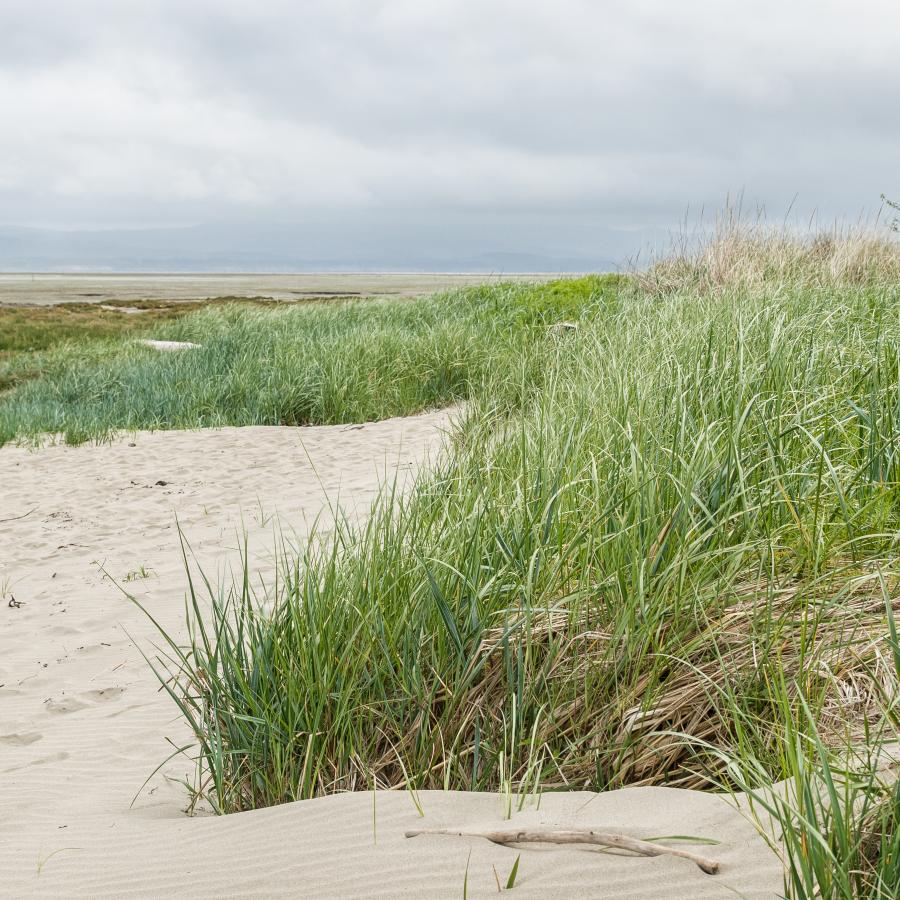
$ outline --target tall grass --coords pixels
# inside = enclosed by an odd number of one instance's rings
[[[201,792],[223,813],[339,791],[393,786],[520,791],[647,784],[753,787],[823,771],[840,748],[896,735],[897,674],[891,623],[900,606],[897,553],[900,530],[900,291],[892,264],[813,278],[842,249],[797,268],[781,265],[782,244],[764,275],[720,277],[716,261],[736,248],[705,248],[701,257],[667,262],[609,303],[594,304],[575,336],[532,342],[522,358],[488,374],[444,460],[404,498],[386,493],[363,528],[343,524],[332,541],[285,548],[278,576],[260,595],[244,583],[208,585],[194,573],[190,583],[191,645],[168,644],[155,665],[198,739]],[[880,875],[822,895],[851,896],[896,873],[896,793],[868,806],[856,833],[883,834]],[[802,820],[831,833],[842,806],[833,800]],[[849,867],[857,857],[829,844],[836,863]],[[792,860],[808,849],[812,831],[786,851]],[[757,271],[756,262],[735,260],[736,272]],[[516,396],[515,416],[495,397]],[[837,798],[856,810],[860,793]],[[788,888],[803,897],[802,872]],[[753,237],[746,253],[765,254]],[[895,246],[877,251],[894,262]]]
[[[850,229],[836,227],[802,240],[793,231],[772,229],[763,222],[751,226],[741,218],[740,211],[730,208],[717,219],[714,239],[700,241],[692,250],[686,240],[676,243],[674,252],[658,260],[645,271],[637,273],[642,289],[655,295],[677,291],[754,291],[778,289],[786,287],[839,292],[846,288],[895,284],[900,278],[900,243],[884,233],[862,228]]]
[[[200,349],[164,355],[120,336],[101,343],[68,342],[30,363],[44,371],[0,397],[0,443],[15,439],[39,440],[48,433],[62,434],[69,443],[105,438],[121,430],[272,424],[298,425],[354,422],[408,414],[467,398],[482,385],[490,372],[510,367],[557,320],[572,317],[616,294],[618,279],[611,277],[573,280],[540,285],[502,284],[424,298],[281,306],[218,305],[206,307],[157,326],[145,336],[199,343]]]
[[[894,900],[900,883],[900,777],[885,765],[876,743],[858,748],[855,757],[837,753],[823,743],[815,718],[807,707],[800,728],[787,717],[783,746],[783,761],[789,776],[779,784],[772,784],[770,772],[751,756],[728,759],[729,775],[746,790],[760,825],[760,830],[785,860],[787,895],[799,898],[824,897],[845,900],[860,897]],[[889,737],[896,750],[896,718]],[[881,728],[869,738],[885,738]]]

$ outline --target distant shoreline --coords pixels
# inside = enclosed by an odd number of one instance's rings
[[[71,302],[103,303],[113,300],[200,300],[220,297],[261,298],[284,301],[333,296],[413,296],[504,280],[515,281],[544,281],[568,277],[576,273],[504,272],[484,273],[406,272],[300,273],[118,272],[72,273],[50,272],[0,272],[0,305],[52,305]]]
[[[533,276],[548,277],[565,277],[595,274],[594,270],[574,271],[516,271],[494,270],[490,271],[396,270],[354,270],[266,271],[262,270],[232,271],[198,270],[126,270],[116,271],[96,270],[74,271],[24,270],[0,270],[0,280],[24,278],[125,278],[138,277],[153,278],[192,277],[229,278],[256,277],[291,278],[324,277],[371,278],[394,277],[427,278],[433,277],[468,278],[496,278],[511,277],[516,279]]]

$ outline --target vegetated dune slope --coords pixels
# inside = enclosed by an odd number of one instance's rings
[[[468,897],[484,897],[497,891],[493,866],[504,884],[519,852],[523,853],[514,891],[518,897],[683,897],[775,896],[782,886],[780,864],[745,818],[720,797],[663,788],[543,795],[539,807],[512,813],[515,827],[539,822],[621,829],[638,837],[693,833],[722,843],[692,849],[722,862],[721,874],[709,877],[686,859],[636,857],[569,848],[515,850],[475,838],[432,836],[404,839],[406,828],[503,826],[503,804],[497,794],[421,793],[422,819],[407,792],[346,794],[225,817],[183,815],[188,793],[178,780],[193,778],[192,763],[178,754],[154,773],[154,768],[192,739],[134,643],[148,652],[156,636],[150,622],[113,582],[119,582],[174,634],[182,636],[186,582],[176,519],[213,582],[239,560],[241,535],[246,529],[254,568],[267,575],[273,570],[276,521],[303,535],[318,517],[325,528],[335,502],[350,515],[362,514],[382,483],[411,471],[440,446],[446,412],[355,426],[238,429],[143,433],[100,446],[0,449],[0,833],[0,896],[156,897],[160,896],[461,897],[468,865]]]

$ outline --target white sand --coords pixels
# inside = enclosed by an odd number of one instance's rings
[[[424,792],[424,821],[405,793],[381,793],[376,797],[374,835],[372,794],[340,795],[227,817],[185,817],[186,791],[172,780],[192,776],[188,760],[172,760],[140,790],[152,771],[188,734],[127,634],[146,648],[154,638],[151,625],[100,571],[101,564],[176,633],[183,633],[184,578],[174,515],[211,575],[234,563],[241,525],[249,532],[254,566],[270,571],[274,513],[301,531],[338,496],[345,508],[364,510],[384,478],[409,471],[439,442],[446,415],[432,414],[353,427],[224,429],[220,431],[144,433],[101,447],[0,448],[0,589],[24,605],[0,604],[0,895],[87,897],[249,896],[342,897],[461,897],[469,850],[469,897],[495,896],[494,865],[504,881],[519,851],[477,839],[437,836],[404,839],[406,828],[450,826],[464,828],[503,824],[497,795]],[[622,829],[635,836],[694,833],[722,841],[696,850],[722,862],[721,875],[707,876],[688,861],[661,857],[651,859],[565,848],[523,849],[515,897],[697,897],[776,897],[782,885],[780,865],[747,821],[720,797],[649,787],[601,794],[545,794],[539,809],[514,815],[513,824],[548,823]]]

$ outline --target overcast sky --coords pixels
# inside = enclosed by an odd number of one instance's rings
[[[654,0],[621,2],[458,0],[251,0],[144,0],[137,2],[0,1],[0,224],[63,228],[111,228],[223,223],[248,231],[280,222],[328,223],[335,232],[356,221],[408,242],[429,223],[444,223],[426,238],[464,252],[471,242],[508,249],[518,240],[528,252],[582,253],[608,229],[638,229],[675,226],[688,210],[721,208],[727,194],[743,191],[747,207],[762,203],[776,220],[794,203],[803,216],[815,207],[824,220],[878,209],[880,192],[900,193],[900,5],[895,2],[807,0]]]

